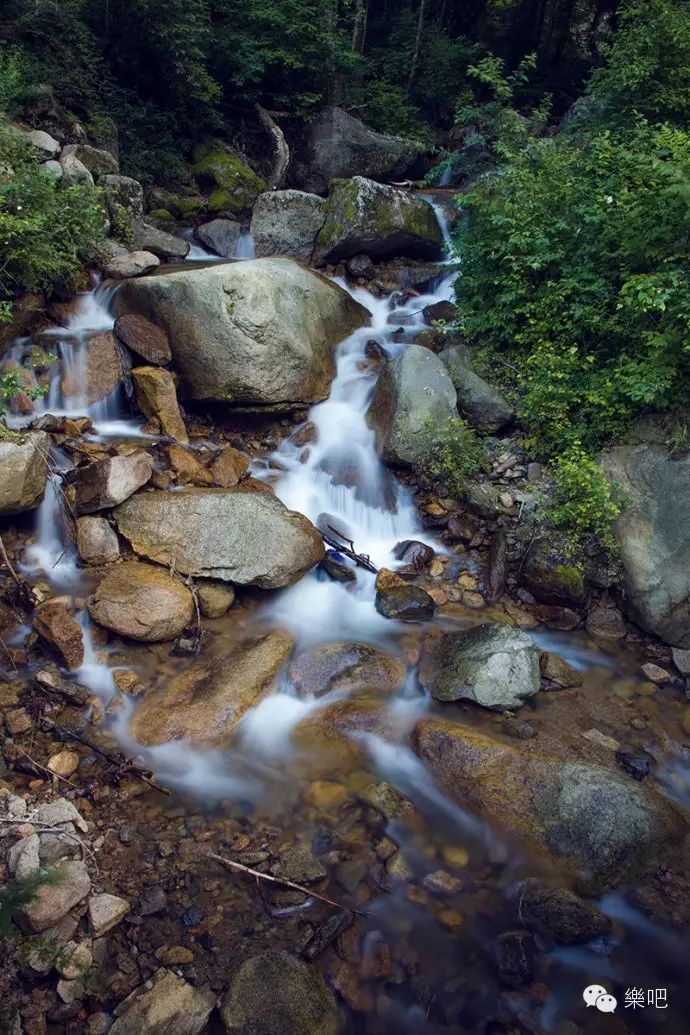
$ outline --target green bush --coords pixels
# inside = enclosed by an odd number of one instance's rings
[[[573,545],[577,545],[588,535],[593,535],[601,546],[611,555],[617,553],[613,527],[621,509],[620,493],[607,480],[600,466],[588,455],[579,442],[574,442],[570,448],[554,461],[551,472],[553,481],[553,493],[545,508],[545,514],[555,527],[568,529]]]
[[[451,418],[443,428],[434,430],[428,453],[418,465],[418,471],[440,485],[444,491],[453,496],[457,496],[461,494],[468,478],[475,474],[482,468],[484,455],[480,441],[472,428],[459,418]]]

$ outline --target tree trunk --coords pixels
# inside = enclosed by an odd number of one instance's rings
[[[259,118],[263,126],[271,134],[275,155],[274,164],[267,181],[268,190],[276,190],[280,188],[285,178],[290,158],[290,152],[283,132],[268,112],[257,102],[255,106]]]
[[[427,0],[420,0],[416,35],[408,79],[408,93],[410,92],[416,75],[424,26],[424,19],[426,4]]]
[[[351,45],[352,52],[361,54],[363,51],[366,28],[367,16],[367,6],[368,0],[355,0],[355,6],[353,18]]]

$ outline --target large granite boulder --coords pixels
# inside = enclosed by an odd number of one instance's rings
[[[194,228],[194,235],[201,243],[205,247],[222,257],[228,258],[234,256],[242,227],[238,221],[221,218],[216,218]]]
[[[458,408],[468,420],[471,425],[481,431],[491,433],[499,431],[514,420],[515,413],[500,392],[478,375],[472,368],[468,349],[460,344],[446,348],[438,356],[446,365],[457,393]]]
[[[44,432],[37,431],[29,433],[6,432],[0,439],[0,515],[16,514],[35,508],[43,498],[46,483],[50,445],[50,437]]]
[[[418,723],[413,736],[417,752],[449,794],[463,806],[500,831],[520,840],[536,853],[554,858],[564,870],[578,874],[582,885],[590,891],[615,886],[637,875],[647,873],[676,857],[687,837],[687,823],[678,810],[655,790],[603,765],[545,756],[528,746],[519,749],[477,730],[452,721],[429,718]]]
[[[135,249],[150,252],[162,260],[173,262],[179,262],[185,259],[189,252],[190,246],[189,242],[176,235],[144,222],[135,225],[133,236],[133,245]]]
[[[259,196],[253,209],[251,231],[257,257],[272,256],[289,256],[307,263],[311,260],[317,235],[324,224],[326,202],[320,196],[295,190],[269,191]]]
[[[325,220],[317,236],[314,257],[315,264],[340,261],[356,255],[364,254],[374,257],[406,256],[418,259],[439,259],[443,254],[443,238],[441,228],[433,208],[428,202],[412,193],[380,184],[359,175],[334,186],[325,205]]]
[[[253,491],[240,487],[225,489],[193,488],[171,492],[161,490],[136,495],[116,510],[118,529],[130,542],[135,552],[165,566],[174,565],[178,572],[270,589],[283,587],[297,581],[324,556],[322,538],[307,518],[286,508],[273,494],[264,490]]]
[[[188,384],[191,395],[197,399],[225,401],[243,407],[284,408],[316,402],[326,397],[335,372],[334,349],[341,340],[369,321],[369,313],[343,289],[290,259],[277,257],[178,272],[124,284],[120,290],[119,305],[149,318],[166,332],[172,349],[174,365]]]
[[[602,455],[601,464],[609,481],[618,485],[625,505],[614,529],[623,565],[626,609],[631,617],[643,628],[675,646],[690,647],[690,527],[687,522],[690,511],[690,458],[673,459],[662,443],[644,442],[637,445],[614,447]]]
[[[400,180],[408,174],[419,160],[423,151],[420,144],[409,139],[379,133],[338,107],[332,107],[323,111],[308,125],[301,143],[295,150],[295,157],[290,174],[293,183],[306,191],[325,194],[332,179],[361,175],[381,180]]]
[[[268,634],[240,642],[227,654],[197,660],[184,672],[165,682],[161,688],[147,694],[132,719],[131,734],[137,742],[149,746],[187,738],[195,745],[216,746],[226,743],[243,715],[275,690],[275,680],[293,648],[293,640],[283,631],[274,631]]]
[[[379,377],[367,415],[368,424],[375,429],[378,450],[383,459],[402,466],[411,466],[425,460],[438,437],[447,427],[450,420],[457,417],[456,392],[446,367],[436,355],[422,346],[412,345],[392,360],[386,362]]]
[[[466,631],[447,633],[436,639],[427,638],[420,663],[419,676],[422,686],[435,698],[441,701],[469,700],[485,707],[501,711],[518,708],[540,689],[539,649],[533,639],[523,631],[506,625],[487,623]]]
[[[194,600],[190,589],[162,568],[129,560],[114,569],[104,577],[87,603],[89,614],[98,624],[130,639],[147,642],[173,640],[192,624],[195,614]]]

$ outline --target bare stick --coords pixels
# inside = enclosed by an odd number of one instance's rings
[[[208,857],[217,861],[230,869],[247,874],[257,879],[291,888],[339,909],[348,910],[361,916],[367,916],[367,913],[350,906],[346,906],[299,884],[286,879],[266,874],[244,865],[216,854],[209,852]]]
[[[359,566],[375,574],[377,573],[377,569],[373,564],[368,556],[356,553],[353,548],[346,547],[336,538],[327,532],[319,530],[324,541],[339,552],[350,558]],[[341,536],[339,536],[346,542],[352,542]],[[327,526],[329,529],[333,526]]]
[[[284,179],[290,159],[290,154],[286,139],[281,129],[266,109],[256,102],[255,108],[262,125],[272,137],[274,152],[274,165],[267,182],[268,190],[275,190],[280,187]]]

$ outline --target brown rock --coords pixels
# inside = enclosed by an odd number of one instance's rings
[[[577,687],[582,685],[582,676],[566,660],[559,656],[548,652],[543,652],[540,656],[540,665],[541,675],[564,688]]]
[[[588,614],[586,620],[586,629],[591,636],[597,639],[615,641],[622,639],[626,634],[626,626],[622,615],[619,610],[613,607],[594,607]]]
[[[152,470],[152,461],[147,453],[140,451],[131,454],[105,458],[78,469],[70,479],[70,485],[74,488],[76,509],[82,515],[117,505],[125,500],[149,480]]]
[[[12,736],[25,732],[32,728],[33,722],[24,708],[17,708],[6,711],[4,715],[4,721],[8,733]]]
[[[84,516],[78,519],[76,523],[76,545],[80,557],[86,564],[100,564],[107,563],[117,560],[120,555],[119,541],[116,533],[104,517]]]
[[[405,667],[400,661],[369,645],[356,643],[337,643],[315,647],[299,655],[290,665],[289,677],[300,694],[306,696],[320,696],[336,688],[345,687],[352,689],[368,689],[392,692],[400,686],[405,676]]]
[[[645,677],[645,678],[658,685],[668,682],[671,677],[668,671],[653,663],[647,663],[641,666],[641,672]]]
[[[542,604],[534,607],[534,615],[537,619],[548,627],[560,631],[570,631],[578,627],[581,622],[581,616],[571,609],[563,606]]]
[[[428,593],[420,587],[407,583],[401,576],[383,567],[377,574],[375,608],[384,617],[400,621],[423,621],[431,619],[435,611],[435,603]]]
[[[78,668],[82,665],[84,656],[83,633],[81,627],[62,601],[50,600],[38,607],[34,620],[34,627],[39,636],[57,651],[67,668],[72,669]]]
[[[106,332],[93,336],[88,340],[86,357],[87,369],[87,401],[89,405],[104,399],[113,393],[122,383],[128,372],[129,367],[128,358],[112,333]]]
[[[220,657],[195,661],[185,672],[169,681],[161,688],[147,695],[133,718],[131,730],[135,739],[146,745],[164,743],[169,740],[188,738],[195,744],[216,745],[227,742],[235,726],[245,713],[273,691],[275,678],[292,650],[293,640],[283,631],[274,631],[266,635],[243,641],[227,654]]]
[[[195,587],[200,610],[203,617],[214,618],[222,617],[233,603],[235,596],[235,592],[232,586],[217,580],[198,580]]]
[[[195,611],[193,597],[189,589],[178,579],[171,576],[165,569],[135,561],[129,561],[113,570],[102,580],[93,596],[88,599],[87,607],[92,619],[101,625],[131,639],[148,642],[174,639],[193,622]]]
[[[180,442],[188,443],[188,435],[180,412],[173,374],[159,367],[145,366],[133,368],[132,372],[137,404],[142,412],[149,418],[155,418],[164,433]]]
[[[224,488],[228,488],[238,484],[248,469],[250,458],[244,453],[227,445],[219,454],[211,466],[211,472],[213,480],[216,484]]]
[[[46,766],[51,772],[60,777],[67,778],[73,774],[78,768],[80,759],[78,754],[73,751],[65,749],[51,756]]]
[[[199,486],[209,485],[214,481],[211,473],[198,459],[194,452],[179,445],[172,445],[166,451],[170,465],[175,473],[178,483]]]
[[[115,335],[134,352],[149,363],[159,366],[165,365],[171,361],[172,355],[169,342],[165,332],[145,317],[132,313],[128,313],[118,317],[114,327]]]

